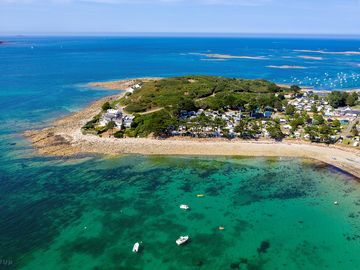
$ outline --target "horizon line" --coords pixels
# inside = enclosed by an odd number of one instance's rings
[[[0,36],[8,37],[45,36],[54,36],[52,37],[61,36],[95,36],[104,37],[108,36],[139,37],[308,37],[337,38],[360,38],[360,33],[352,34],[318,33],[261,33],[233,32],[164,32],[166,31],[158,32],[105,32],[90,32],[86,31],[82,32],[22,32],[7,32],[1,33],[0,31]]]

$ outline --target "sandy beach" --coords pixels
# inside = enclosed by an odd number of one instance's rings
[[[139,82],[157,81],[163,79],[159,77],[143,77],[145,78],[140,78],[128,79],[111,81],[99,82],[93,82],[88,84],[89,86],[94,87],[99,89],[110,90],[118,90],[120,89],[125,90],[133,86]]]
[[[281,142],[265,141],[252,141],[217,139],[206,139],[172,138],[163,140],[147,138],[128,138],[120,139],[100,137],[93,135],[83,135],[80,128],[95,115],[100,112],[100,108],[103,103],[107,101],[111,101],[121,96],[126,92],[122,92],[115,95],[109,96],[95,102],[86,108],[54,122],[51,127],[40,130],[26,131],[25,136],[29,138],[39,154],[50,156],[72,156],[80,154],[91,153],[110,155],[135,154],[150,155],[192,155],[215,156],[257,156],[276,157],[274,156],[309,158],[317,160],[334,166],[360,178],[360,151],[337,146],[328,146],[303,142],[285,141]]]

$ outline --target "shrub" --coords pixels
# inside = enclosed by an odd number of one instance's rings
[[[124,136],[124,132],[122,131],[118,131],[116,132],[112,135],[116,138],[123,138]]]
[[[105,111],[112,108],[111,107],[111,106],[109,102],[105,102],[102,106],[102,110]]]
[[[143,112],[145,112],[147,108],[148,107],[144,104],[140,104],[135,103],[131,104],[128,104],[130,105],[126,106],[125,110],[130,113]]]

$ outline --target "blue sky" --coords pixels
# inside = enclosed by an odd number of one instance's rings
[[[299,33],[314,34],[360,34],[360,0],[0,0],[0,34],[52,33],[76,33],[85,32],[89,33],[154,32],[191,32],[214,33],[276,33],[295,34]]]

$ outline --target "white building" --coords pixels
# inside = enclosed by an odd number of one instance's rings
[[[107,125],[111,122],[114,122],[117,129],[121,129],[122,125],[122,112],[121,112],[118,110],[112,109],[108,109],[102,116],[100,119],[99,124],[99,125],[103,127]]]

